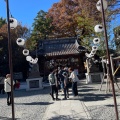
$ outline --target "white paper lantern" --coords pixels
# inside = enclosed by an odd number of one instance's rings
[[[94,38],[93,41],[94,44],[99,44],[100,42],[100,38]]]
[[[86,53],[85,54],[87,58],[89,58],[93,57],[93,55]]]
[[[102,25],[99,24],[94,27],[95,32],[102,32],[104,30]]]
[[[13,18],[9,18],[10,26],[11,30],[12,29],[16,28],[18,24],[17,20]]]
[[[26,56],[26,60],[29,61],[31,61],[32,57],[30,56]]]
[[[16,43],[20,46],[24,46],[25,44],[25,40],[21,38],[18,38],[16,41]]]
[[[29,60],[30,63],[34,64],[34,59],[32,57],[30,61]]]
[[[93,57],[95,55],[91,53],[90,52],[90,57]]]
[[[90,54],[96,54],[96,50],[92,50]]]
[[[34,59],[32,62],[32,64],[36,64],[38,62]]]
[[[102,7],[101,0],[99,0],[96,5],[98,11],[102,12]],[[103,9],[106,10],[108,5],[106,0],[103,0]]]
[[[33,59],[33,57],[29,62],[33,64],[36,64],[37,63],[37,59]]]
[[[32,63],[35,64],[38,62],[38,58],[34,58],[36,59],[33,59]]]
[[[33,59],[37,62],[36,63],[38,62],[38,58]]]
[[[28,49],[24,49],[23,51],[23,55],[28,56],[29,54],[29,50]]]
[[[93,46],[92,48],[93,52],[95,49],[95,52],[98,48],[98,46]]]

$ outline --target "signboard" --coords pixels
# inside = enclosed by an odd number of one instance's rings
[[[39,88],[39,80],[33,80],[29,82],[30,88]]]

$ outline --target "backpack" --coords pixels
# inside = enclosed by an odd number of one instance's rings
[[[51,73],[49,76],[49,80],[51,84],[54,84],[55,83],[55,79],[54,74]]]

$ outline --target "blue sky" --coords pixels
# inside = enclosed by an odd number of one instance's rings
[[[15,19],[16,19],[24,25],[28,27],[31,27],[33,22],[34,22],[34,18],[36,17],[38,12],[41,10],[47,11],[52,7],[53,3],[59,2],[61,0],[9,0],[9,6],[10,12]],[[5,0],[0,0],[0,17],[6,18],[6,5]]]

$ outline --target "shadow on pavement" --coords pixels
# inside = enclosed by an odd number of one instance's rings
[[[79,89],[78,92],[88,92],[93,91],[93,89],[89,89],[88,87],[88,89],[86,88],[84,89]],[[96,89],[94,89],[94,91],[99,91]]]
[[[33,102],[31,103],[16,103],[14,104],[21,105],[49,105],[54,103],[44,102]]]
[[[114,105],[110,104],[112,105],[106,105],[104,106],[110,107],[114,107]],[[120,105],[118,105],[116,106],[120,106]]]
[[[60,116],[58,116],[50,118],[49,120],[91,120],[89,119],[81,118],[75,117],[71,118],[71,116],[67,115],[69,116],[65,115],[67,116],[62,115]]]
[[[50,87],[46,87],[44,88],[39,90],[35,90],[27,91],[25,89],[21,90],[15,90],[14,93],[14,97],[20,97],[31,96],[40,95],[44,94],[42,95],[49,94],[50,90]],[[6,98],[7,96],[7,94],[0,94],[0,98]]]
[[[0,116],[0,120],[12,120],[12,118],[4,117]],[[15,118],[15,120],[20,120],[20,118]]]
[[[82,95],[81,94],[82,98],[79,99],[82,101],[95,101],[104,100],[108,98],[111,98],[112,96],[112,94],[106,94],[108,95],[104,94],[98,94],[88,93],[85,95],[86,94]]]

